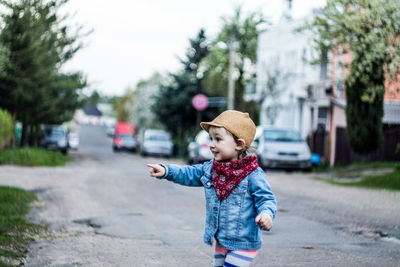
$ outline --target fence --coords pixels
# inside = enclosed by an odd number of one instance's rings
[[[341,127],[336,127],[336,137],[335,160],[335,165],[340,164],[347,164],[356,161],[400,161],[400,149],[398,148],[400,145],[400,127],[391,128],[387,127],[384,128],[384,134],[382,143],[378,149],[365,155],[359,155],[352,151],[346,137],[346,129]]]

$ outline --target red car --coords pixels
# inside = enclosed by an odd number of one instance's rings
[[[115,126],[115,130],[113,140],[113,149],[114,151],[123,150],[136,151],[139,145],[135,137],[136,133],[136,129],[135,126],[128,122],[124,122],[120,121],[121,122],[117,122]]]

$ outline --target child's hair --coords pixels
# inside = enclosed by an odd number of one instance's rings
[[[239,155],[244,157],[245,156],[248,154],[254,154],[255,156],[256,152],[257,151],[253,148],[255,147],[245,145],[245,148],[241,151],[240,151]],[[233,137],[235,142],[237,143],[235,144],[239,144],[239,139],[235,134],[231,133]]]

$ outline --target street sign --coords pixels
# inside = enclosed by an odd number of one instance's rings
[[[192,101],[193,106],[196,110],[201,111],[205,110],[207,108],[209,103],[208,100],[207,96],[206,96],[203,94],[198,94],[196,95],[195,95]]]

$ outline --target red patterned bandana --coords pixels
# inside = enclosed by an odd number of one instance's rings
[[[255,170],[258,166],[257,161],[257,157],[254,155],[250,155],[238,160],[227,162],[223,162],[213,161],[212,172],[212,177],[217,196],[220,201],[228,197],[229,195],[246,176]]]

